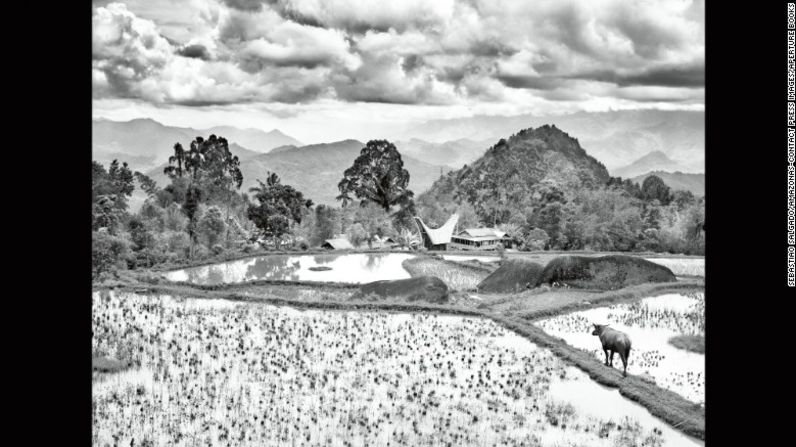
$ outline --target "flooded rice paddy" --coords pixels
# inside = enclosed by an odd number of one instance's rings
[[[657,385],[677,393],[690,401],[704,405],[705,387],[705,355],[688,351],[672,346],[667,340],[676,335],[704,335],[705,327],[704,307],[705,303],[704,293],[670,294],[643,299],[637,302],[590,309],[541,320],[535,323],[549,334],[562,338],[572,346],[592,352],[602,363],[606,359],[598,337],[592,335],[592,323],[608,324],[613,328],[627,333],[631,337],[632,347],[628,364],[628,373],[636,375],[646,374],[654,380]],[[621,369],[622,363],[617,354],[614,360],[614,367]]]
[[[489,320],[462,317],[376,312],[307,311],[247,303],[98,292],[93,293],[92,347],[96,354],[135,360],[140,367],[118,374],[95,374],[93,382],[93,445],[165,445],[418,446],[422,445],[627,446],[684,446],[704,444],[676,431],[612,389],[604,388],[553,355]]]
[[[311,281],[361,283],[365,283],[380,280],[402,279],[411,277],[401,264],[403,261],[415,257],[411,254],[391,253],[361,253],[359,254],[328,254],[291,256],[287,255],[275,255],[255,257],[228,262],[168,272],[163,275],[171,281],[181,281],[207,285],[269,279],[276,280]],[[319,267],[328,267],[330,270],[313,270]]]
[[[647,260],[669,268],[676,276],[694,276],[705,277],[705,262],[704,258],[648,258]]]

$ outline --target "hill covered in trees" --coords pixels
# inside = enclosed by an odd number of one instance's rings
[[[562,195],[566,192],[585,187],[592,188],[605,184],[609,179],[608,171],[600,162],[587,154],[578,141],[554,126],[545,125],[539,128],[522,130],[506,140],[502,139],[471,165],[451,173],[435,182],[431,189],[419,197],[419,203],[428,207],[454,202],[470,204],[481,221],[494,225],[508,222],[515,210],[532,207],[545,195]],[[441,216],[427,216],[431,222],[439,221]]]
[[[460,213],[460,228],[483,226],[498,227],[517,239],[524,249],[545,249],[642,250],[699,253],[703,250],[702,229],[704,222],[704,200],[687,191],[674,191],[657,176],[649,176],[641,184],[625,179],[611,177],[603,164],[588,154],[575,138],[554,126],[545,125],[538,128],[521,130],[507,139],[502,139],[471,165],[450,173],[434,183],[430,190],[420,195],[416,200],[419,213],[430,225],[441,225],[453,211]]]

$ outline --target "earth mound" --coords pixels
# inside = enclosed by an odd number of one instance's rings
[[[516,293],[529,288],[533,288],[538,285],[544,268],[540,264],[524,259],[513,259],[504,263],[478,284],[477,289],[480,292],[493,293]]]
[[[613,290],[644,283],[653,282],[676,282],[675,276],[669,268],[640,258],[622,255],[611,255],[599,257],[567,256],[558,257],[550,261],[544,269],[541,275],[540,284],[552,284],[556,283],[578,288],[587,288],[603,290]]]
[[[432,276],[420,276],[406,279],[394,280],[385,280],[368,283],[361,286],[359,291],[352,296],[352,299],[362,298],[373,295],[382,298],[392,298],[401,299],[407,301],[423,301],[440,304],[449,302],[449,290],[447,285],[439,278]]]

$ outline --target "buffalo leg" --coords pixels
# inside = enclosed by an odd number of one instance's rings
[[[613,359],[616,353],[616,351],[610,351],[610,359],[609,366],[613,366]]]
[[[622,361],[623,365],[623,376],[625,377],[627,376],[626,372],[627,366],[627,356],[624,352],[620,352],[620,357]]]
[[[608,366],[609,364],[609,351],[606,349],[604,349],[605,357],[605,361],[604,365]]]

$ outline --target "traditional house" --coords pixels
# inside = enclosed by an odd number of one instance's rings
[[[451,237],[451,247],[463,250],[496,250],[500,245],[509,248],[513,245],[513,239],[507,236],[505,232],[491,228],[469,228],[461,231],[456,235]]]
[[[354,248],[350,241],[343,237],[337,237],[339,238],[329,239],[325,240],[321,247],[321,248],[328,249],[340,250],[345,249],[354,249]]]
[[[419,216],[414,218],[422,236],[424,246],[429,250],[446,250],[448,245],[451,241],[451,237],[459,218],[458,214],[453,214],[446,223],[436,229],[428,228]]]

